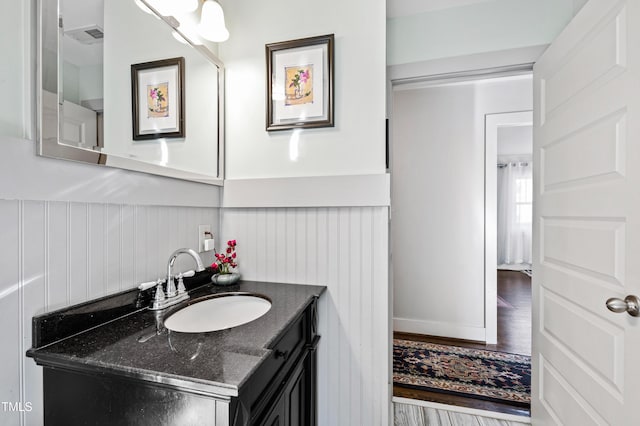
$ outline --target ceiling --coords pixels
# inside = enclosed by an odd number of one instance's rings
[[[387,0],[387,18],[391,18],[403,16],[407,16],[439,10],[452,8],[490,1],[494,0]]]
[[[65,31],[69,30],[97,25],[104,30],[104,0],[65,0],[61,2],[61,9],[63,18],[63,22]],[[100,65],[103,61],[103,44],[101,43],[90,45],[83,44],[68,37],[63,37],[63,49],[65,61],[80,67]]]

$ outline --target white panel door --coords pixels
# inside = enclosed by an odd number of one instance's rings
[[[97,122],[97,113],[92,110],[68,101],[64,101],[63,108],[64,113],[62,131],[63,139],[63,143],[76,146],[86,146],[90,148],[98,145]]]
[[[609,311],[604,303],[611,297],[623,298],[628,295],[640,295],[640,94],[640,2],[636,0],[591,0],[544,54],[534,68],[534,185],[533,369],[532,415],[534,424],[585,425],[639,425],[637,410],[640,405],[640,318]]]

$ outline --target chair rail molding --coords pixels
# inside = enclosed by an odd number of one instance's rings
[[[225,180],[222,201],[222,208],[262,208],[295,207],[363,207],[390,206],[390,174],[375,174],[369,175],[333,176],[251,179],[235,179]]]

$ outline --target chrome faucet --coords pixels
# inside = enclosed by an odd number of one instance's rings
[[[200,272],[205,269],[203,265],[202,261],[198,253],[191,249],[187,248],[181,248],[172,253],[168,260],[167,269],[167,296],[168,298],[176,296],[179,293],[176,289],[175,284],[173,279],[172,270],[174,264],[177,258],[181,254],[188,254],[195,260],[196,264],[196,272]]]
[[[162,286],[165,280],[158,280],[156,294],[150,309],[153,310],[160,310],[185,300],[189,297],[183,284],[181,278],[179,287],[176,288],[172,272],[173,266],[177,258],[181,254],[188,254],[196,261],[196,272],[204,271],[204,267],[201,259],[197,252],[188,248],[181,248],[172,253],[167,264],[167,276],[166,280],[167,284],[166,293],[163,291]],[[192,276],[185,273],[180,276]]]

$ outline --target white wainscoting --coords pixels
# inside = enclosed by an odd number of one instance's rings
[[[304,208],[268,208],[222,209],[220,247],[229,239],[237,239],[240,268],[244,279],[293,283],[327,285],[327,291],[321,299],[319,309],[321,339],[318,354],[318,418],[320,426],[357,425],[386,425],[390,423],[391,373],[391,340],[388,275],[388,206],[376,207]]]
[[[214,235],[218,236],[219,208],[202,208],[45,201],[0,200],[0,337],[2,344],[0,351],[0,402],[31,402],[32,412],[5,412],[0,405],[0,425],[39,425],[43,424],[42,373],[33,360],[25,357],[26,350],[31,347],[31,316],[134,287],[139,283],[156,279],[166,272],[166,262],[172,251],[180,247],[197,248],[197,225],[211,224]],[[180,258],[177,268],[192,269],[193,260]],[[209,254],[202,259],[209,264],[212,260]]]

